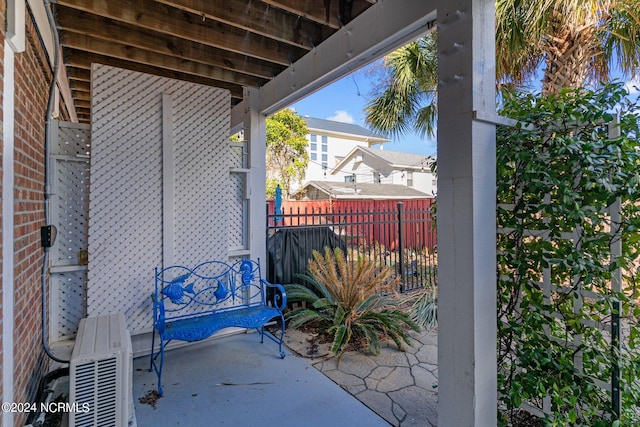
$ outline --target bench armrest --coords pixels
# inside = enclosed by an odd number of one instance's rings
[[[281,311],[285,310],[287,303],[287,299],[286,292],[283,286],[279,284],[273,284],[263,279],[261,279],[262,284],[268,288],[275,288],[276,292],[274,292],[274,305]]]

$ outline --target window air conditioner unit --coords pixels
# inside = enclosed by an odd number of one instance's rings
[[[104,427],[127,427],[135,424],[132,395],[132,348],[130,335],[127,329],[124,316],[120,313],[109,315],[81,319],[70,363],[70,384],[69,403],[72,408],[69,415],[69,427],[99,426]]]

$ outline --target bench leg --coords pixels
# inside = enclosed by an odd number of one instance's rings
[[[158,378],[158,392],[159,396],[163,396],[163,392],[161,378],[164,361],[164,351],[165,343],[163,342],[161,343],[160,356],[160,364],[158,372],[157,370]]]
[[[149,372],[152,372],[153,368],[154,357],[155,339],[155,334],[156,336],[155,328],[152,332],[152,341],[150,355],[150,361]]]
[[[285,326],[284,316],[280,313],[281,329],[281,335],[279,339],[274,335],[267,332],[267,337],[279,345],[279,352],[280,358],[284,358],[286,355],[282,349],[283,342],[284,338]],[[260,327],[256,328],[261,335],[261,343],[264,343],[265,329],[264,324]]]
[[[284,338],[285,330],[285,320],[283,315],[282,314],[280,315],[281,321],[281,336],[279,342],[279,346],[280,358],[282,359],[287,355],[282,351],[282,346]]]
[[[152,344],[150,360],[150,367],[149,371],[155,370],[158,378],[158,384],[157,388],[159,396],[163,395],[162,383],[161,380],[162,372],[164,361],[164,353],[165,347],[168,342],[165,342],[161,335],[160,338],[160,347],[159,352],[154,353],[155,331],[152,340]],[[157,361],[158,356],[160,356],[160,362]]]

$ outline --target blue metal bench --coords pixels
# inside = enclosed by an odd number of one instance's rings
[[[221,329],[229,327],[256,328],[260,333],[262,343],[265,335],[279,345],[280,358],[286,357],[282,347],[285,325],[282,311],[286,306],[286,294],[282,285],[269,283],[261,277],[259,262],[245,259],[231,265],[222,261],[208,261],[191,268],[183,266],[172,266],[155,270],[155,291],[153,295],[153,305],[154,331],[152,341],[150,371],[155,370],[158,377],[158,394],[163,395],[162,376],[165,347],[172,339],[190,342],[206,339]],[[280,318],[281,330],[280,338],[276,338],[264,330],[264,325],[275,318]],[[156,332],[160,340],[159,349],[155,349]]]

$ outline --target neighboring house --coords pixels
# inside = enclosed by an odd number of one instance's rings
[[[341,180],[345,182],[388,184],[395,184],[410,187],[432,196],[437,195],[437,176],[432,170],[432,166],[435,161],[434,157],[408,153],[375,149],[357,146],[331,170],[332,181]]]
[[[296,198],[312,200],[385,200],[396,199],[400,200],[413,199],[421,199],[432,198],[432,196],[405,185],[395,184],[363,183],[355,182],[351,183],[323,181],[310,181],[304,185],[302,189],[296,194]]]
[[[309,163],[303,182],[323,180],[327,179],[330,172],[346,155],[356,147],[361,146],[368,147],[390,141],[389,139],[358,125],[307,117],[303,117],[309,130],[308,141]],[[296,183],[292,188],[292,194],[302,186]]]

